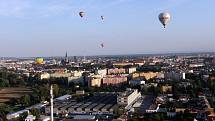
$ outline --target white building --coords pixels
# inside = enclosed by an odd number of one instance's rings
[[[186,78],[186,73],[182,73],[182,79],[185,80]]]
[[[206,65],[203,63],[197,63],[195,64],[190,64],[189,67],[192,68],[202,67]]]
[[[20,111],[8,114],[7,115],[6,117],[8,121],[9,120],[16,119],[17,118],[22,114],[26,112],[29,114],[29,110],[22,110]]]
[[[100,87],[102,83],[102,78],[101,77],[91,76],[92,77],[88,77],[88,86],[91,87]]]
[[[130,80],[129,83],[131,85],[144,85],[145,83],[145,81],[143,80]]]
[[[32,115],[28,115],[25,120],[26,121],[33,121],[37,118],[36,117]]]
[[[136,67],[134,67],[126,69],[127,73],[130,74],[136,72]]]
[[[135,101],[141,97],[141,93],[137,91],[139,90],[135,89],[129,89],[131,88],[128,89],[124,92],[119,94],[117,98],[117,102],[119,105],[123,105],[127,107],[131,106]]]
[[[74,71],[70,73],[72,74],[71,75],[75,77],[81,77],[83,73],[83,71]]]
[[[50,74],[48,73],[44,73],[40,75],[40,79],[42,80],[43,79],[49,79],[50,78]]]
[[[101,70],[96,70],[95,73],[97,75],[101,75],[101,77],[105,77],[107,74],[107,69],[99,69]]]

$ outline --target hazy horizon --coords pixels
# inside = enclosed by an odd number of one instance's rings
[[[162,55],[160,56],[165,55],[189,55],[204,54],[210,54],[214,55],[215,53],[215,52],[205,52],[201,51],[203,52],[198,51],[194,52],[195,51],[191,52],[174,52],[158,53],[129,53],[125,54],[127,53],[121,54],[114,54],[98,55],[72,55],[68,53],[68,57],[75,57],[73,56],[82,57],[93,57],[98,56],[98,57],[102,56],[100,57],[105,56],[148,56],[148,55],[152,56],[156,55],[157,56]],[[59,55],[43,56],[0,56],[0,58],[40,58],[38,57],[47,58],[57,57],[64,58],[65,56],[66,51],[63,55]]]
[[[1,25],[0,36],[1,45],[0,52],[0,57],[39,57],[64,56],[66,51],[68,52],[69,56],[107,55],[138,54],[176,53],[205,52],[215,52],[214,46],[215,44],[214,38],[215,38],[214,30],[215,26],[213,23],[215,19],[214,8],[215,1],[213,0],[198,1],[190,0],[154,0],[150,1],[144,0],[139,1],[131,0],[88,0],[45,0],[0,0],[0,27]],[[168,11],[172,17],[167,29],[164,30],[158,19],[158,13]],[[78,11],[86,11],[86,16],[82,20],[78,15]],[[105,21],[103,23],[100,19],[101,14],[105,17]],[[104,43],[105,47],[101,49],[100,44]]]

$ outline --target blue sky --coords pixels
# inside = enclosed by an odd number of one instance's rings
[[[176,52],[215,51],[214,44],[215,46],[215,13],[214,0],[0,0],[0,39],[1,45],[0,52],[0,56],[57,56],[64,55],[67,50],[70,56],[79,55],[133,54],[157,53]],[[165,31],[162,26],[158,20],[158,14],[164,11],[169,12],[172,16],[171,21]],[[81,19],[78,15],[78,11],[85,11],[86,15],[84,19]],[[105,16],[105,20],[103,23],[100,19],[101,15]],[[105,48],[100,47],[100,43],[104,43]]]

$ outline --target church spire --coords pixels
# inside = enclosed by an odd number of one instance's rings
[[[66,53],[64,61],[67,63],[69,63],[68,54],[66,50]]]
[[[66,52],[65,59],[69,58],[68,57],[67,50]]]

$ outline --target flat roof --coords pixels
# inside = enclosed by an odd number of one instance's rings
[[[62,101],[68,99],[66,98],[71,98],[73,96],[69,95],[63,95],[65,96],[61,96],[59,97],[54,99],[54,100],[58,100]]]

